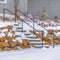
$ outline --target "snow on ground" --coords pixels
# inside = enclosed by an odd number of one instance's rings
[[[0,52],[0,59],[3,60],[60,60],[60,47],[57,47],[53,48],[44,48],[38,49],[32,48],[19,51],[10,51],[6,52],[8,51],[4,52]]]
[[[6,27],[8,25],[13,25],[15,23],[13,22],[0,22],[0,27]]]

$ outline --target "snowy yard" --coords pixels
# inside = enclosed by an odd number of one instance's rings
[[[53,47],[47,49],[47,48],[36,49],[32,48],[19,51],[14,51],[4,52],[0,52],[0,59],[3,60],[60,60],[60,47],[51,48]]]
[[[13,49],[12,51],[3,51],[3,52],[0,52],[0,60],[60,60],[60,46],[59,45],[58,46],[55,46],[55,48],[54,48],[52,46],[48,48],[43,47],[43,48],[39,48],[39,49],[32,48],[32,47],[28,49],[20,49],[20,50],[16,50],[15,52]],[[10,23],[8,22],[8,24],[7,23],[4,23],[2,22],[0,23],[0,27],[2,27],[2,26],[4,27],[4,26],[7,26],[7,25],[13,25],[14,24],[14,22],[12,22]],[[29,27],[24,23],[24,30],[28,30],[32,28]],[[51,28],[51,29],[60,29],[59,27],[56,28],[56,27],[53,28],[53,27],[50,27],[48,28],[48,27],[46,29],[50,29]],[[38,25],[36,25],[37,26],[36,29],[44,29],[40,27]],[[32,25],[32,22],[31,25]],[[28,28],[27,28],[28,27]]]

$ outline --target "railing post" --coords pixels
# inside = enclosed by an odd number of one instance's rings
[[[3,9],[3,21],[5,21],[5,9]]]
[[[42,32],[42,49],[43,47],[43,38],[44,32]]]
[[[23,31],[23,18],[22,20],[22,33]]]
[[[33,19],[33,36],[35,33],[35,29],[34,31],[35,24]]]
[[[17,16],[16,18],[17,14],[16,9],[15,8],[15,23],[17,19]]]
[[[53,49],[54,47],[54,36],[52,41]]]

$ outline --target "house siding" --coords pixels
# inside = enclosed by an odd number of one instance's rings
[[[42,7],[45,6],[46,6],[47,10],[47,13],[48,17],[52,17],[56,16],[60,17],[60,0],[28,0],[28,12],[32,13],[33,15],[37,15],[37,13],[40,17],[42,13]]]
[[[0,13],[3,13],[3,9],[6,8],[7,8],[12,11],[14,11],[14,7],[13,9],[14,6],[12,0],[7,0],[7,3],[0,3]],[[19,9],[23,11],[23,12],[27,11],[27,0],[20,0],[20,4]],[[7,11],[6,13],[8,13]]]

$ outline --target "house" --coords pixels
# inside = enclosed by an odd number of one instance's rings
[[[3,13],[3,9],[6,8],[12,11],[14,11],[14,7],[13,0],[0,0],[0,13]],[[20,0],[20,4],[19,8],[24,12],[25,11],[27,11],[27,0]]]
[[[42,8],[45,6],[47,10],[47,14],[49,17],[53,17],[57,16],[60,17],[60,12],[59,14],[60,10],[59,6],[60,4],[60,0],[52,0],[54,1],[50,0],[20,0],[20,8],[19,6],[20,10],[24,11],[22,12],[27,12],[27,11],[33,14],[33,15],[37,15],[41,16],[42,12]],[[13,8],[13,4],[12,0],[2,0],[0,1],[5,1],[5,3],[0,2],[0,13],[2,13],[4,8],[8,8],[8,9],[13,11],[14,9]]]

